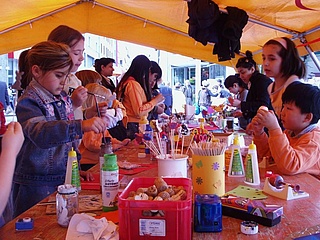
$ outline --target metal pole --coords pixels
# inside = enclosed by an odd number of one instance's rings
[[[309,54],[311,58],[315,64],[319,71],[320,71],[320,63],[317,57],[312,50],[309,45],[305,45],[305,48]],[[304,38],[306,37],[300,37],[300,42],[303,44],[307,43],[306,39]]]

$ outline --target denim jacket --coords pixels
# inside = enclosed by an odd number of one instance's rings
[[[79,141],[82,136],[81,120],[74,120],[74,118],[71,100],[63,90],[59,96],[53,95],[34,80],[32,80],[25,92],[19,99],[16,110],[17,118],[22,126],[25,138],[23,145],[17,157],[15,172],[13,181],[18,184],[37,185],[37,186],[48,185],[52,186],[63,183],[65,178],[68,153],[72,147],[76,150],[78,149]]]

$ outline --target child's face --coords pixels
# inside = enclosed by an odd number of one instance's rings
[[[84,59],[83,55],[84,51],[84,40],[81,39],[81,40],[72,47],[71,48],[70,56],[71,56],[73,62],[73,66],[71,72],[76,72],[82,63],[82,62]]]
[[[305,127],[309,125],[309,122],[306,122],[306,115],[308,114],[302,114],[300,108],[299,108],[292,102],[293,103],[289,103],[283,104],[283,107],[281,111],[281,120],[284,127],[284,128],[292,131],[296,134],[302,131]]]
[[[69,67],[64,67],[66,68],[58,69],[46,72],[45,73],[39,69],[38,68],[38,72],[34,75],[35,80],[46,89],[54,95],[59,95],[61,92],[63,90],[66,78],[69,73]]]
[[[237,83],[234,83],[233,86],[228,88],[228,89],[231,93],[236,94],[239,92],[239,87]]]
[[[158,76],[158,74],[157,73],[153,73],[153,75],[150,71],[149,76],[149,83],[151,88],[153,88],[156,83]]]
[[[282,60],[278,53],[280,51],[280,47],[276,45],[270,44],[263,47],[262,60],[263,58],[263,66],[265,74],[269,77],[272,77],[276,79],[282,76],[281,70],[281,66]]]

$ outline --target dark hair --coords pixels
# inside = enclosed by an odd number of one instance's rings
[[[239,67],[243,68],[250,69],[253,67],[256,71],[257,70],[256,63],[253,59],[253,57],[252,52],[247,50],[245,54],[246,54],[246,57],[239,58],[236,65],[236,68],[241,68]]]
[[[162,76],[162,70],[158,64],[158,63],[154,61],[150,61],[151,63],[151,69],[150,67],[151,74],[157,73],[158,75],[157,79],[156,80],[160,79]]]
[[[239,76],[240,75],[231,75],[227,77],[224,82],[224,86],[228,89],[231,87],[233,87],[233,84],[236,83],[241,87],[246,88],[246,85]]]
[[[101,73],[101,66],[106,66],[110,63],[115,63],[115,60],[111,58],[99,58],[101,59],[96,59],[94,65],[94,66],[96,72]]]
[[[282,95],[282,100],[283,104],[288,103],[293,103],[300,109],[303,114],[307,113],[311,113],[313,114],[313,118],[311,122],[311,124],[315,124],[319,121],[320,115],[320,89],[316,86],[310,85],[312,84],[307,84],[297,81],[295,81],[288,86]]]
[[[77,44],[80,40],[84,40],[85,39],[84,37],[79,31],[65,25],[61,25],[52,30],[48,37],[48,40],[66,44],[70,47],[72,47]]]
[[[151,99],[151,91],[149,81],[149,70],[151,66],[150,60],[144,55],[137,55],[133,60],[129,68],[123,76],[117,86],[116,91],[118,98],[122,95],[120,91],[125,85],[125,84],[130,76],[134,78],[140,85],[144,91],[149,102]]]
[[[157,77],[155,84],[152,89],[152,90],[159,89],[158,84],[158,82],[157,82],[162,76],[162,70],[158,64],[158,63],[154,61],[149,61],[151,62],[151,66],[150,70],[151,74],[157,73],[158,76]],[[155,95],[154,92],[153,95]]]
[[[32,75],[29,74],[29,67],[27,59],[27,55],[30,49],[29,49],[22,51],[20,55],[19,54],[18,65],[19,72],[24,72],[24,73],[21,77],[21,87],[22,89],[26,89],[29,84],[30,83],[32,79]]]
[[[306,68],[304,63],[300,57],[295,45],[293,41],[286,37],[281,37],[286,41],[287,47],[286,49],[281,43],[276,40],[272,39],[268,41],[264,44],[264,46],[271,45],[276,45],[280,47],[280,51],[278,53],[282,60],[281,67],[280,71],[282,72],[282,76],[287,78],[291,76],[292,75],[296,75],[300,78],[304,78],[306,74]]]

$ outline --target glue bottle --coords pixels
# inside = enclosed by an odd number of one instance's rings
[[[104,157],[104,163],[102,167],[102,199],[103,211],[111,211],[116,210],[118,209],[117,205],[117,201],[119,188],[119,168],[117,162],[117,156],[114,154],[105,154]]]
[[[241,154],[240,145],[238,137],[236,135],[233,141],[233,145],[231,147],[231,155],[228,173],[229,178],[230,177],[243,177],[245,176],[244,167]]]
[[[78,192],[81,191],[80,177],[76,151],[72,148],[70,152],[69,150],[68,156],[67,169],[66,171],[65,184],[70,184],[77,188]]]
[[[246,162],[245,179],[244,183],[251,185],[260,185],[260,181],[259,168],[257,156],[256,146],[253,141],[252,141],[250,145],[249,144],[248,152],[246,158]]]

